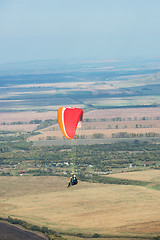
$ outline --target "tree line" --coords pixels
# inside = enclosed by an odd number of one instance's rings
[[[151,144],[148,142],[135,140],[131,142],[122,142],[107,144],[81,145],[73,148],[73,147],[68,145],[64,146],[33,146],[32,142],[30,142],[20,139],[22,140],[3,142],[0,147],[0,167],[5,166],[9,168],[14,165],[22,163],[30,163],[32,167],[39,174],[43,175],[43,172],[49,174],[57,174],[57,172],[53,173],[53,169],[67,169],[67,166],[63,164],[66,162],[70,167],[74,161],[75,166],[80,173],[87,169],[87,166],[92,165],[95,172],[96,171],[109,171],[109,169],[118,168],[125,168],[130,165],[135,166],[145,166],[157,168],[160,168],[160,145],[155,143]],[[41,166],[41,169],[40,169],[36,166]],[[58,167],[58,163],[62,163]]]

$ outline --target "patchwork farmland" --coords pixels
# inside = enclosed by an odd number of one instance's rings
[[[26,222],[27,227],[31,225],[54,231],[59,234],[56,239],[75,240],[96,238],[103,239],[107,238],[118,239],[158,239],[160,235],[159,225],[160,221],[159,213],[160,209],[159,199],[160,195],[159,163],[160,123],[160,77],[159,62],[132,63],[110,60],[105,61],[89,61],[79,64],[75,63],[70,64],[68,70],[64,64],[53,66],[53,62],[37,63],[30,69],[22,64],[17,71],[14,66],[10,70],[0,69],[0,143],[0,185],[1,189],[0,202],[0,218],[18,219]],[[67,145],[64,139],[57,122],[57,111],[60,106],[70,106],[83,108],[84,116],[82,128],[76,132],[76,138],[79,142],[74,159],[73,147]],[[67,189],[69,178],[74,166],[79,182],[77,186]],[[117,144],[110,143],[115,140],[119,140]],[[55,239],[50,233],[50,239]]]

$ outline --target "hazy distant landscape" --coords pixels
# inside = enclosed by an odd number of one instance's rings
[[[155,62],[151,61],[141,61],[137,63],[117,60],[106,60],[97,60],[93,61],[64,63],[57,60],[53,61],[24,63],[16,66],[12,65],[1,65],[0,70],[0,111],[31,110],[43,111],[46,110],[54,110],[63,105],[79,105],[86,109],[95,108],[93,109],[120,107],[147,106],[158,106],[160,103],[159,98],[160,82],[160,63],[158,60]]]
[[[18,223],[28,230],[38,230],[44,234],[50,239],[61,239],[74,240],[98,238],[99,239],[112,238],[131,239],[129,238],[154,239],[160,235],[159,225],[160,219],[159,214],[160,180],[159,176],[160,164],[160,60],[147,59],[143,60],[95,59],[96,60],[62,61],[58,60],[38,61],[0,65],[0,184],[1,188],[0,205],[0,216],[2,220],[6,220],[12,223]],[[64,139],[57,122],[57,109],[62,106],[68,106],[84,108],[84,116],[82,128],[77,130],[75,140],[71,141]],[[70,175],[73,170],[73,165],[79,181],[78,185],[68,190],[67,186]]]

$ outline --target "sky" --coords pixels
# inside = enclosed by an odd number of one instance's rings
[[[80,0],[4,0],[0,0],[0,63],[34,60],[61,59],[83,58],[87,59],[96,58],[143,57],[160,57],[160,1],[158,0]]]

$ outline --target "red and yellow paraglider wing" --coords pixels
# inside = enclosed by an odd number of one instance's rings
[[[57,115],[60,128],[64,136],[68,139],[73,139],[75,135],[76,129],[78,127],[78,123],[81,122],[82,122],[83,116],[83,110],[79,108],[72,108],[66,107],[62,107],[58,109],[58,111]]]

